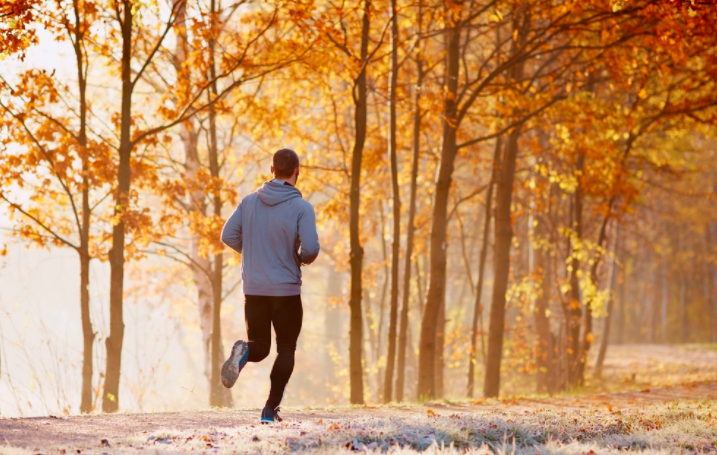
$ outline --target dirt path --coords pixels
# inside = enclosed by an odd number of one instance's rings
[[[717,380],[717,346],[709,347],[702,345],[616,345],[609,348],[604,367],[605,387],[610,391],[623,390],[627,387],[639,388],[650,387],[662,387],[670,385]]]
[[[594,445],[577,446],[575,453],[591,453],[601,447],[617,450],[632,449],[637,440],[640,447],[657,446],[669,451],[655,454],[687,452],[697,447],[706,452],[717,452],[717,397],[717,350],[668,346],[622,346],[613,348],[605,366],[605,380],[593,386],[593,390],[606,391],[579,396],[541,398],[535,397],[455,403],[429,403],[422,405],[332,408],[328,409],[284,409],[285,423],[271,427],[258,425],[258,409],[246,409],[134,414],[126,413],[62,417],[0,418],[0,455],[58,454],[103,455],[210,453],[221,455],[279,453],[324,454],[346,449],[386,448],[396,445],[409,448],[407,453],[425,450],[438,441],[470,449],[489,446],[494,453],[504,450],[508,435],[522,440],[524,453],[564,453],[548,448],[551,438],[557,438],[567,444],[577,441]],[[664,436],[645,440],[644,429],[665,432]],[[700,438],[681,441],[700,428]],[[667,423],[671,418],[676,424],[669,429]],[[527,451],[539,445],[541,450]]]
[[[257,427],[258,410],[217,410],[144,414],[123,414],[58,417],[21,418],[0,419],[0,452],[9,451],[10,447],[30,449],[34,453],[68,453],[67,448],[79,454],[84,450],[112,453],[112,446],[118,443],[131,446],[146,440],[154,446],[159,441],[169,440],[172,434],[185,432],[206,433],[208,429],[251,429]],[[325,410],[288,409],[282,413],[287,423],[306,421],[332,423],[348,419],[371,418],[393,418],[398,417],[435,415],[440,416],[490,412],[508,410],[513,414],[528,411],[602,409],[612,412],[616,410],[642,408],[672,401],[717,400],[717,381],[662,388],[565,398],[525,398],[497,401],[479,401],[468,404],[451,404],[431,403],[427,405],[350,408],[337,408]]]

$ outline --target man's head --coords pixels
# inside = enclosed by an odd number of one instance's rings
[[[271,171],[275,178],[283,180],[293,184],[299,176],[299,157],[293,150],[286,148],[282,148],[274,153]]]

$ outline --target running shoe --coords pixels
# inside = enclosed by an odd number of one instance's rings
[[[265,406],[262,411],[261,418],[261,424],[267,424],[277,422],[281,422],[283,419],[279,416],[278,411],[280,410],[279,406],[274,409],[267,406]]]
[[[240,373],[248,361],[249,349],[248,343],[240,339],[239,341],[235,342],[232,348],[231,354],[224,364],[221,371],[221,381],[226,388],[231,388],[237,380]]]

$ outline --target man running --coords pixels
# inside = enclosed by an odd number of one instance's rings
[[[245,197],[227,221],[221,235],[222,242],[241,254],[243,289],[245,296],[245,319],[248,341],[239,340],[233,346],[231,354],[224,364],[221,373],[222,382],[227,389],[232,387],[247,362],[258,362],[269,356],[272,324],[276,333],[277,355],[270,376],[271,384],[269,396],[261,415],[261,423],[281,421],[278,413],[285,389],[293,370],[296,345],[302,324],[301,279],[300,266],[312,263],[319,254],[319,246],[314,209],[295,186],[299,175],[299,157],[293,150],[284,148],[274,154],[271,169],[274,179],[265,183],[256,191]]]

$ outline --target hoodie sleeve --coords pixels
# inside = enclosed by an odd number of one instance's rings
[[[241,203],[240,203],[224,225],[221,235],[222,242],[238,253],[242,254],[242,241],[241,208]]]
[[[301,249],[299,254],[302,264],[311,264],[318,256],[320,248],[316,225],[316,220],[314,208],[310,203],[306,202],[298,220],[298,228],[299,240],[301,244]]]

